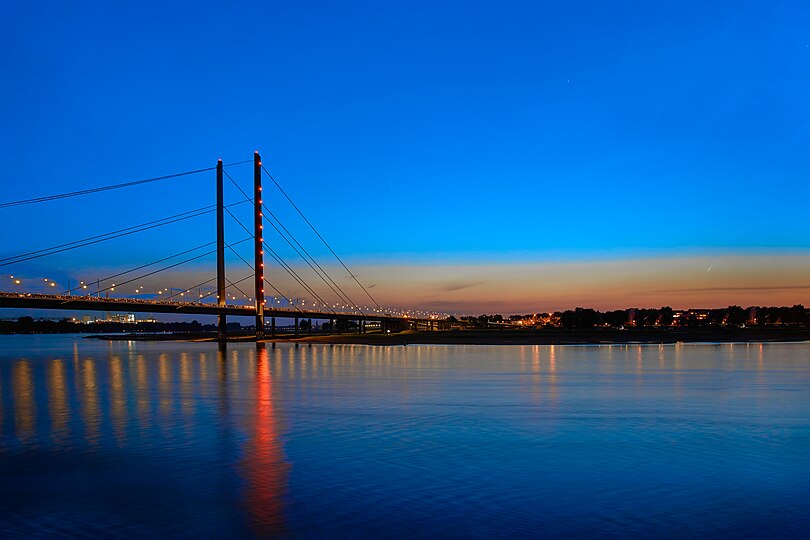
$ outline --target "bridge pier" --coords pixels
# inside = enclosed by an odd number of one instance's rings
[[[311,336],[312,334],[312,320],[310,317],[308,320],[308,335]]]
[[[271,337],[275,338],[276,332],[276,319],[275,317],[271,317]]]
[[[299,337],[299,318],[297,317],[295,317],[295,322],[294,337],[297,338]]]

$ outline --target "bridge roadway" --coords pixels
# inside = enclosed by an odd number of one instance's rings
[[[256,312],[255,307],[230,305],[222,307],[216,305],[191,302],[154,301],[123,298],[96,298],[85,296],[54,295],[0,292],[0,308],[15,308],[128,312],[216,315],[221,314],[232,316],[255,316]],[[434,323],[435,319],[414,318],[387,314],[363,314],[344,312],[313,311],[265,307],[265,317],[299,318],[308,318],[322,320],[336,319],[374,321],[407,321],[413,323]]]

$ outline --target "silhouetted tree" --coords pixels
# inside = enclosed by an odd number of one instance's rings
[[[582,308],[578,307],[574,310],[568,310],[562,313],[560,316],[561,325],[567,329],[580,329],[591,328],[596,325],[599,319],[598,313],[594,310],[589,308]]]
[[[730,326],[739,326],[745,323],[748,318],[748,314],[746,310],[739,306],[729,306],[726,311],[725,323]]]
[[[628,319],[628,310],[615,310],[613,311],[609,311],[603,314],[602,318],[603,322],[614,328],[618,328],[625,325]]]

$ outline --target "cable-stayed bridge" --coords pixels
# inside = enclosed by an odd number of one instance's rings
[[[215,166],[139,180],[22,200],[0,203],[0,209],[49,202],[119,189],[130,188],[185,176],[209,173],[216,176],[216,203],[132,226],[49,247],[0,258],[0,267],[13,268],[23,263],[90,246],[103,246],[106,242],[202,216],[213,214],[216,220],[216,239],[89,282],[68,283],[67,290],[56,290],[52,293],[26,290],[24,281],[12,274],[8,275],[8,290],[0,291],[0,308],[218,315],[218,339],[227,339],[227,319],[230,315],[255,318],[256,338],[261,339],[275,334],[277,317],[294,320],[297,335],[300,320],[316,320],[329,321],[333,330],[336,323],[355,321],[358,331],[364,331],[368,322],[382,331],[406,327],[435,329],[441,317],[437,314],[382,307],[326,240],[262,163],[259,153],[255,152],[252,160],[226,164],[219,160]],[[348,287],[337,280],[310,252],[264,202],[262,181],[267,177],[351,279]],[[210,279],[187,287],[150,287],[151,294],[144,291],[146,279],[153,283],[168,272],[212,255],[216,255],[216,273]],[[306,274],[301,268],[297,269],[265,240],[265,226],[274,231],[305,264]],[[253,162],[253,194],[244,190],[227,170],[232,167]],[[270,280],[266,268],[286,275],[308,298],[293,298]],[[226,272],[226,250],[236,256],[250,272],[240,279],[232,280]],[[242,238],[233,242],[225,242],[225,215],[237,225]],[[246,225],[233,212],[234,207],[244,204],[252,208],[252,223]],[[239,192],[241,199],[226,205],[224,194],[226,178]],[[234,248],[248,243],[252,246],[252,263]],[[362,305],[354,300],[347,290],[363,292],[365,299]],[[43,278],[46,288],[57,289],[56,281]],[[135,292],[129,295],[123,293],[125,288]]]

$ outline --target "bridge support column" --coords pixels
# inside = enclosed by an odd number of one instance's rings
[[[255,277],[256,321],[256,340],[264,339],[264,275],[263,252],[263,222],[262,199],[261,172],[261,159],[258,152],[254,152],[254,253],[255,263],[254,267]]]
[[[295,323],[294,336],[296,339],[299,335],[299,318],[297,317],[295,319]]]
[[[216,220],[217,232],[216,237],[217,269],[217,304],[223,310],[226,303],[225,292],[225,270],[224,247],[224,211],[223,178],[223,164],[221,159],[217,161],[216,172]],[[225,313],[218,313],[218,327],[217,340],[222,341],[227,340],[227,319]]]
[[[271,337],[273,337],[274,338],[276,334],[276,321],[275,317],[271,317]]]
[[[329,333],[330,335],[334,333],[335,329],[335,319],[330,319],[330,328]]]
[[[308,335],[311,336],[312,334],[312,320],[310,317],[308,320]]]

